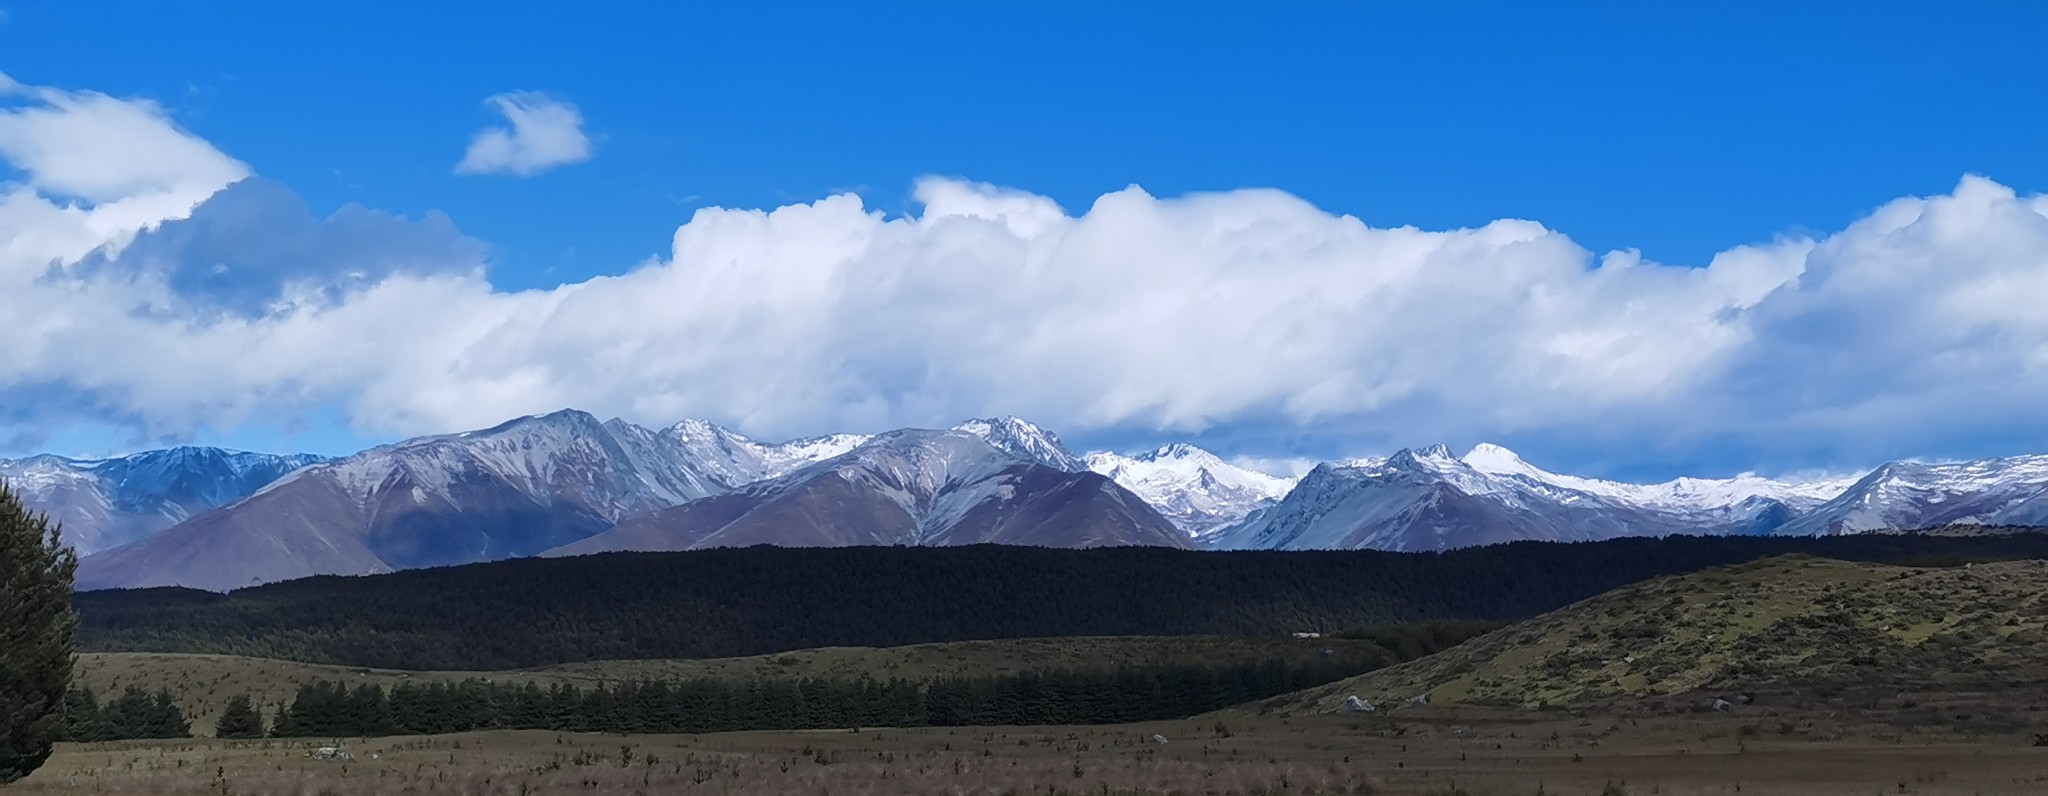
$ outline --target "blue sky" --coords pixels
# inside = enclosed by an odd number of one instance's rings
[[[914,186],[926,174],[976,181],[1050,200],[1077,218],[1104,196],[1138,184],[1153,198],[1267,187],[1374,229],[1458,230],[1524,218],[1569,238],[1592,269],[1608,251],[1635,250],[1647,262],[1699,268],[1733,246],[1830,237],[1901,197],[1953,196],[1963,175],[1981,175],[2025,199],[2046,188],[2047,8],[2029,4],[1507,4],[1179,5],[1053,3],[1028,7],[940,3],[642,8],[648,4],[307,4],[0,1],[0,71],[23,85],[156,102],[167,118],[324,218],[349,204],[460,232],[428,249],[483,252],[424,273],[480,266],[495,293],[556,289],[678,257],[671,238],[701,208],[781,208],[848,192],[892,218],[921,213]],[[816,354],[856,377],[793,399],[792,377],[683,365],[657,384],[621,385],[595,402],[641,420],[685,408],[771,436],[992,411],[1036,415],[1085,446],[1131,447],[1188,437],[1246,456],[1334,456],[1437,441],[1507,440],[1539,465],[1625,476],[1856,466],[1895,456],[1951,457],[2048,450],[2048,440],[2012,415],[1900,434],[1952,405],[1885,408],[1891,394],[1941,392],[1846,371],[1837,387],[1730,406],[1727,402],[1815,366],[1780,350],[1765,364],[1714,360],[1711,386],[1634,385],[1596,412],[1611,384],[1518,403],[1534,383],[1491,384],[1473,406],[1457,396],[1469,375],[1403,371],[1398,339],[1381,339],[1386,356],[1326,340],[1303,348],[1380,364],[1334,386],[1306,379],[1267,395],[1070,401],[1043,394],[1006,404],[1000,378],[977,373],[975,389],[936,388],[932,355],[920,371],[870,350]],[[310,386],[313,376],[254,376],[239,395],[154,399],[147,386],[48,370],[0,377],[0,442],[75,452],[186,438],[254,447],[341,450],[470,418],[466,413],[363,396],[421,386]],[[472,137],[506,121],[485,100],[526,90],[574,105],[590,143],[588,158],[526,176],[456,174]],[[1943,363],[1991,338],[2010,345],[2007,372],[2031,362],[2034,327],[2018,322],[1922,355]],[[774,393],[648,401],[647,393],[744,378],[783,384]],[[2025,284],[2043,255],[2021,239],[1986,271],[1991,284]],[[299,268],[389,276],[423,272],[411,266],[328,262],[299,253]],[[1082,367],[1070,389],[1117,395],[1115,381]],[[212,314],[255,311],[214,298],[193,304]],[[529,389],[534,410],[577,390]],[[1669,434],[1671,416],[1726,418]],[[1346,396],[1304,407],[1299,396],[1326,388]],[[1632,307],[1630,295],[1602,295],[1592,307]],[[526,409],[520,399],[491,399],[477,409]],[[1391,399],[1363,383],[1409,385]],[[1286,340],[1242,356],[1279,357]],[[574,378],[552,364],[541,380]]]

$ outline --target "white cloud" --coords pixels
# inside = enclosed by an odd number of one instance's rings
[[[176,125],[160,107],[146,100],[124,100],[93,92],[72,92],[22,85],[0,74],[0,92],[25,96],[31,102],[18,107],[0,107],[0,157],[28,175],[27,187],[54,198],[102,204],[148,196],[174,196],[187,205],[248,174],[248,168]]]
[[[1314,469],[1320,462],[1314,458],[1296,457],[1284,457],[1274,458],[1245,456],[1232,458],[1228,463],[1241,468],[1280,477],[1298,479]]]
[[[0,208],[0,316],[15,319],[9,357],[0,360],[0,404],[31,407],[35,389],[57,389],[157,434],[296,420],[335,406],[363,430],[402,435],[484,426],[518,414],[573,406],[651,423],[704,415],[768,436],[934,424],[995,412],[1024,415],[1066,432],[1269,428],[1452,445],[1516,434],[1575,438],[1581,450],[1636,445],[1683,454],[1713,445],[1787,454],[1786,467],[1944,453],[1973,440],[2048,431],[2048,315],[2048,200],[1970,176],[1949,195],[1898,199],[1836,234],[1731,248],[1701,268],[1660,265],[1625,251],[1598,257],[1541,224],[1509,219],[1465,230],[1378,229],[1269,189],[1157,198],[1135,187],[1104,195],[1080,213],[1024,191],[935,178],[918,182],[919,214],[890,219],[847,194],[766,211],[704,208],[676,231],[669,259],[547,291],[499,292],[445,235],[362,249],[360,257],[408,260],[323,265],[368,277],[315,284],[303,269],[285,269],[259,312],[220,313],[153,258],[125,257],[40,278],[48,259],[139,226],[135,218],[99,223],[94,214],[204,179],[156,179],[148,158],[130,157],[140,177],[111,172],[81,183],[128,186],[139,193],[73,207],[18,188]],[[51,135],[19,150],[43,153],[34,163],[76,162],[111,137]],[[151,120],[183,148],[189,138],[144,104],[124,116],[74,102],[62,113]],[[403,225],[371,225],[366,233],[400,240]],[[187,212],[165,201],[156,221]]]
[[[592,143],[583,130],[583,117],[575,105],[537,92],[510,92],[487,98],[486,104],[493,107],[506,118],[511,127],[490,127],[476,134],[455,170],[457,174],[506,174],[524,177],[538,174],[560,166],[588,161],[591,157]]]

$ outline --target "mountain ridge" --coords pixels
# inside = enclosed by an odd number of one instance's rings
[[[62,526],[67,541],[86,555],[142,539],[197,515],[234,502],[297,469],[324,461],[325,457],[308,454],[268,454],[199,446],[179,446],[102,459],[80,459],[44,454],[0,462],[0,479],[6,480],[31,508],[45,513]]]
[[[565,409],[472,431],[412,438],[335,459],[176,448],[105,460],[70,460],[47,455],[0,461],[0,475],[15,483],[31,507],[53,513],[86,558],[82,582],[96,586],[206,583],[216,589],[312,574],[362,573],[531,555],[597,551],[582,541],[679,506],[744,492],[673,516],[675,526],[644,541],[650,549],[686,549],[709,544],[908,544],[1007,541],[1061,545],[1141,543],[1221,549],[1332,549],[1439,550],[1523,540],[1590,541],[1629,535],[1825,535],[1972,523],[2048,526],[2048,454],[1947,463],[1890,462],[1856,478],[1772,479],[1748,473],[1720,479],[1682,477],[1647,485],[1548,472],[1498,444],[1480,443],[1460,457],[1442,444],[1320,464],[1296,479],[1240,467],[1192,444],[1172,443],[1136,453],[1072,452],[1054,432],[1011,415],[971,419],[946,429],[826,435],[766,444],[706,420],[683,420],[657,430]],[[992,470],[979,476],[980,493],[957,483],[945,491],[951,510],[919,504],[941,498],[934,484],[908,499],[910,481],[855,467],[833,480],[811,480],[807,498],[767,496],[764,487],[889,437],[912,432],[971,438],[1009,460],[1049,471],[1006,476],[1035,490],[997,520],[1004,481]],[[1179,530],[1169,541],[1118,492],[1068,477],[1096,473]],[[1063,515],[1065,501],[1090,506],[1091,525],[1061,536],[1043,523]],[[168,571],[210,564],[224,570],[216,577]],[[955,526],[971,506],[986,504],[973,524]]]

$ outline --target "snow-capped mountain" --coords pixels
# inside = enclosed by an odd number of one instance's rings
[[[1083,472],[1089,469],[1087,464],[1067,448],[1055,434],[1027,421],[1013,417],[971,419],[955,426],[951,430],[976,436],[999,450],[1066,472]]]
[[[82,554],[90,554],[149,537],[195,515],[237,501],[289,472],[322,461],[322,457],[307,455],[274,455],[185,446],[108,459],[82,460],[46,455],[17,460],[0,460],[0,479],[8,483],[31,509],[45,513],[61,526],[64,540]]]
[[[602,532],[627,518],[717,494],[830,454],[838,443],[805,441],[786,446],[763,445],[709,424],[685,424],[659,433],[618,420],[602,423],[586,412],[566,411],[514,420],[486,430],[413,439],[300,470],[223,509],[196,517],[149,540],[91,556],[83,562],[78,580],[83,587],[173,585],[223,589],[317,574],[358,574],[528,556]]]
[[[1585,478],[1548,472],[1532,466],[1507,448],[1484,442],[1474,447],[1460,461],[1476,470],[1496,476],[1519,477],[1561,488],[1597,495],[1639,507],[1680,512],[1710,510],[1737,505],[1754,498],[1781,502],[1801,512],[1837,496],[1855,482],[1855,478],[1828,478],[1806,481],[1783,481],[1745,473],[1728,479],[1679,478],[1666,482],[1645,485]]]
[[[906,545],[924,546],[993,543],[1062,547],[1133,545],[1187,546],[1186,538],[1144,501],[1098,473],[1058,471],[1030,456],[995,447],[977,430],[901,430],[873,437],[850,452],[732,492],[632,519],[608,531],[552,550],[546,555],[574,555],[612,551],[678,550],[772,544],[783,546]]]
[[[1367,459],[1317,466],[1282,501],[1212,535],[1210,545],[1220,549],[1335,549],[1438,550],[1518,540],[1585,541],[1633,535],[1765,533],[1846,487],[1846,482],[1787,483],[1747,475],[1725,480],[1680,479],[1660,484],[1636,485],[1556,474],[1533,467],[1503,447],[1482,444],[1460,459],[1442,445],[1401,451],[1383,460]]]
[[[1887,529],[1920,529],[1949,524],[2048,526],[2048,455],[2033,455],[1946,464],[1897,462],[1885,465],[1858,480],[1834,498],[1774,530],[1775,534],[1809,536],[1844,534]]]
[[[1275,503],[1292,490],[1295,480],[1237,467],[1196,446],[1176,443],[1131,456],[1108,452],[1088,453],[1084,460],[1090,470],[1103,474],[1147,501],[1189,535],[1198,537],[1216,529],[1238,521],[1256,509]]]
[[[838,434],[794,440],[777,444],[761,443],[710,422],[699,420],[686,420],[669,427],[664,433],[680,446],[684,457],[698,468],[730,487],[779,476],[805,465],[844,454],[868,440],[868,435]]]
[[[1199,448],[1175,444],[1137,455],[1073,454],[1054,433],[1015,417],[976,419],[943,431],[906,429],[874,436],[847,433],[766,444],[708,422],[689,420],[658,430],[566,410],[477,431],[412,439],[332,460],[182,448],[90,462],[47,456],[0,462],[0,475],[32,506],[56,517],[85,556],[79,576],[81,587],[177,585],[222,589],[316,574],[354,574],[533,555],[774,543],[790,545],[1014,543],[1066,547],[1133,544],[1226,549],[1341,549],[1436,550],[1518,540],[1585,541],[1629,535],[1708,534],[1831,534],[1967,523],[2048,526],[2048,454],[1950,464],[1892,463],[1858,479],[1775,480],[1754,475],[1635,484],[1546,472],[1499,445],[1481,444],[1460,458],[1441,445],[1322,464],[1297,481],[1236,467]]]

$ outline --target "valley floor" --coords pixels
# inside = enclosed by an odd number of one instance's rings
[[[36,775],[6,790],[11,795],[85,792],[120,794],[552,794],[561,793],[722,794],[1266,794],[1669,795],[2048,794],[2048,747],[2037,747],[2032,733],[1978,733],[1942,726],[1906,726],[1835,715],[1710,714],[1628,719],[1554,712],[1518,713],[1421,709],[1380,716],[1257,717],[1225,714],[1180,721],[1109,727],[941,728],[652,736],[501,732],[341,741],[353,760],[332,763],[307,756],[322,741],[173,741],[64,745]]]

